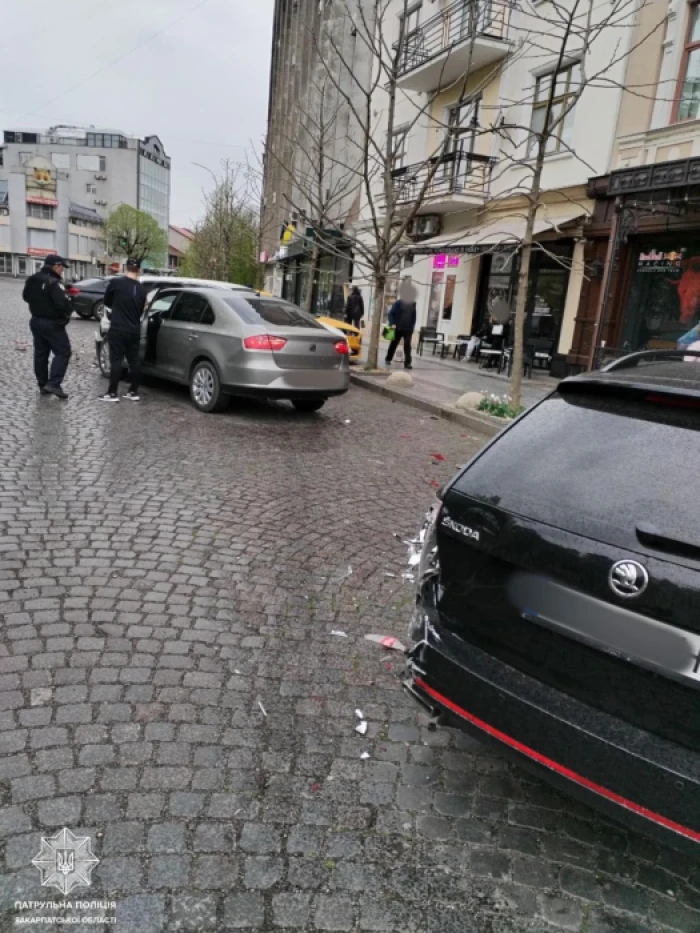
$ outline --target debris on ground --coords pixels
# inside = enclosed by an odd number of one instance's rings
[[[337,637],[347,638],[349,636],[344,631],[338,630],[332,630],[330,634]]]
[[[356,708],[355,713],[356,717],[360,720],[364,720],[364,715],[362,711]]]
[[[446,458],[443,454],[439,453],[431,453],[430,456],[436,461],[441,462],[445,462]]]
[[[365,639],[388,649],[404,652],[408,649],[396,638],[392,636],[387,636],[379,634],[365,634]]]
[[[366,760],[370,759],[371,755],[367,752],[363,752],[360,757],[362,760]]]
[[[396,573],[386,572],[384,574],[385,577],[390,578],[396,578]]]
[[[409,571],[406,571],[402,573],[401,577],[404,582],[408,582],[413,583],[415,582],[415,574]]]
[[[368,729],[368,725],[367,721],[363,721],[358,724],[355,731],[359,733],[359,734],[363,736],[367,734]]]
[[[261,701],[258,701],[258,705],[264,717],[267,718],[268,716],[267,712],[264,707]]]
[[[350,419],[347,419],[343,422],[348,425],[352,423]]]

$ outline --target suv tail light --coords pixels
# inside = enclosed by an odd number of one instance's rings
[[[77,288],[73,286],[66,288],[66,293],[70,296],[76,296],[80,294],[80,289]]]
[[[346,341],[342,340],[335,343],[335,349],[339,354],[344,355],[349,355],[349,347]]]
[[[245,338],[243,342],[244,348],[248,350],[261,351],[280,351],[286,346],[287,340],[283,338],[274,336],[267,334],[261,334]]]

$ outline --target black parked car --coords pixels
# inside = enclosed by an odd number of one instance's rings
[[[407,688],[423,705],[503,751],[550,782],[642,830],[697,853],[700,840],[700,494],[695,494],[695,467],[700,461],[700,354],[652,351],[627,356],[601,371],[569,379],[495,438],[447,485],[425,523],[421,537],[418,595]]]
[[[96,277],[75,282],[66,287],[66,292],[71,299],[75,313],[84,319],[101,319],[104,311],[104,296],[107,285],[111,277]]]

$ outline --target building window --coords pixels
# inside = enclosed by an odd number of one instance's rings
[[[393,156],[392,167],[394,171],[404,168],[407,164],[408,132],[406,128],[395,130],[392,135],[392,150]]]
[[[24,165],[31,157],[32,159],[33,154],[32,152],[24,151],[19,151],[19,158],[20,164]]]
[[[52,152],[51,159],[53,166],[59,169],[70,169],[70,153],[64,153]]]
[[[104,156],[99,156],[99,171],[102,172],[106,171],[106,157]]]
[[[581,82],[581,69],[579,63],[573,63],[561,69],[557,72],[545,150],[547,154],[569,150],[573,140],[573,134],[575,106],[571,106],[580,90]],[[536,81],[528,151],[529,155],[534,156],[537,150],[540,134],[545,133],[545,120],[554,72],[538,76]]]
[[[92,183],[88,183],[87,185],[86,183],[86,192],[89,194],[96,194],[97,192],[97,187],[96,185]]]
[[[399,36],[401,33],[402,19],[403,21],[402,64],[403,69],[409,69],[421,63],[426,56],[421,48],[421,33],[419,28],[421,5],[419,4],[407,11],[404,18],[403,13],[399,18]]]
[[[50,205],[28,203],[26,206],[26,215],[31,218],[49,220],[54,220],[55,208]]]
[[[689,21],[681,70],[681,78],[678,93],[677,111],[675,119],[679,121],[697,118],[700,112],[700,4],[696,3],[690,7]]]
[[[28,230],[28,244],[30,248],[41,249],[48,249],[52,250],[56,248],[55,239],[55,231],[51,230],[45,230],[30,228]]]

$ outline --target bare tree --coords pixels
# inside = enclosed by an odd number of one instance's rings
[[[218,174],[205,166],[199,166],[210,173],[213,183],[212,189],[203,191],[205,213],[202,221],[195,225],[194,238],[183,262],[183,270],[185,274],[214,280],[231,281],[250,286],[258,285],[257,249],[258,243],[258,214],[251,181],[247,167],[224,159]]]
[[[320,251],[338,254],[341,244],[351,246],[355,262],[373,289],[374,302],[368,359],[368,368],[376,368],[387,279],[398,269],[402,252],[412,244],[407,235],[439,172],[445,170],[451,138],[445,134],[421,162],[412,166],[410,172],[396,172],[397,147],[402,143],[397,133],[397,104],[410,102],[411,118],[400,123],[401,134],[409,134],[429,112],[438,90],[417,104],[400,90],[399,83],[410,0],[403,0],[403,14],[399,19],[398,43],[394,41],[392,0],[342,0],[339,15],[345,19],[354,43],[343,42],[335,19],[318,21],[307,32],[316,56],[315,95],[297,104],[301,118],[299,135],[279,142],[279,153],[268,139],[266,155],[280,167],[291,149],[302,156],[286,167],[292,183],[287,205],[313,233],[311,265],[314,275]],[[371,62],[369,68],[359,69],[356,64],[357,51]],[[487,175],[489,159],[482,159],[483,177]],[[467,72],[456,84],[467,81]]]
[[[448,82],[444,78],[453,48],[447,43],[440,74],[434,82],[436,90],[419,96],[402,91],[401,76],[414,49],[407,28],[410,0],[403,0],[396,39],[394,0],[341,0],[342,14],[351,27],[355,43],[371,58],[372,68],[358,73],[346,41],[339,37],[336,21],[320,21],[310,33],[317,59],[317,84],[325,89],[319,98],[349,115],[343,150],[329,148],[328,124],[318,117],[303,121],[306,143],[296,146],[316,170],[303,172],[296,161],[287,170],[294,175],[288,204],[314,233],[313,268],[320,250],[335,251],[339,234],[352,248],[356,266],[373,289],[374,301],[367,366],[376,368],[387,280],[399,271],[401,255],[413,245],[409,235],[414,220],[444,172],[449,171],[457,139],[464,129],[443,122],[432,113],[436,96],[452,89],[456,101],[499,83],[499,110],[490,120],[467,128],[475,144],[486,136],[497,157],[470,153],[471,181],[483,193],[483,212],[520,200],[525,233],[516,245],[520,263],[514,325],[512,399],[514,407],[520,407],[524,336],[533,252],[544,248],[535,238],[536,219],[543,202],[543,176],[553,144],[585,165],[562,132],[568,118],[587,89],[602,88],[620,95],[626,56],[664,25],[663,16],[641,37],[634,32],[641,8],[653,0],[551,0],[496,3],[510,44],[508,53],[476,75],[472,65],[480,19],[481,0],[465,0],[464,9],[469,15],[460,52],[461,71]],[[397,168],[397,153],[403,137],[428,126],[434,132],[433,143],[418,163]],[[558,77],[573,62],[578,62],[578,78],[562,96]],[[339,181],[334,196],[323,180],[330,169]],[[548,84],[530,77],[544,69],[550,76]],[[354,212],[337,210],[341,203],[360,207]],[[445,9],[445,33],[449,33],[449,11]],[[309,102],[302,102],[307,119],[310,115]],[[268,145],[268,158],[276,158],[275,150]],[[537,91],[537,122],[533,121]]]

